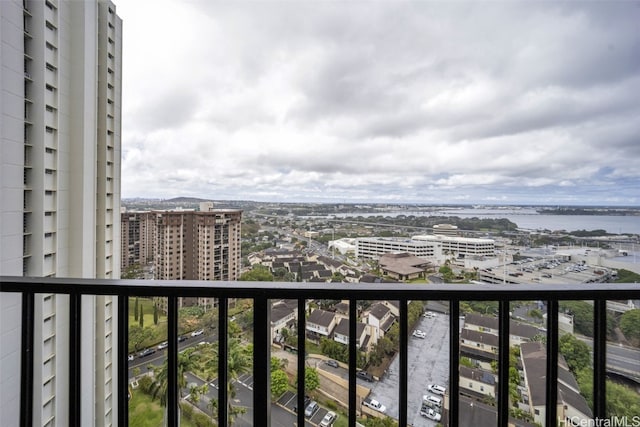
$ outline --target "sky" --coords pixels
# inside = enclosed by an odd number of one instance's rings
[[[517,204],[552,205],[640,205],[640,1],[400,1],[309,1],[113,0],[123,27],[122,197],[170,198],[183,196],[219,200],[247,200],[285,202]]]

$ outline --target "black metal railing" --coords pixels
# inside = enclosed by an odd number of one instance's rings
[[[218,354],[227,354],[228,300],[234,298],[248,298],[254,301],[254,388],[253,426],[268,425],[270,417],[270,299],[298,299],[298,331],[305,331],[305,301],[312,299],[340,299],[349,301],[349,335],[356,337],[357,300],[386,300],[399,301],[400,348],[399,361],[398,425],[407,426],[407,390],[408,302],[414,300],[449,301],[449,389],[448,426],[459,426],[459,319],[461,301],[499,301],[498,395],[497,400],[498,426],[507,426],[509,421],[509,311],[511,301],[536,300],[546,302],[548,309],[547,340],[546,426],[557,425],[558,335],[558,305],[561,300],[594,300],[594,336],[593,417],[605,418],[606,336],[606,299],[640,299],[640,284],[514,285],[492,285],[486,284],[452,285],[443,284],[407,285],[399,283],[369,284],[164,281],[0,277],[1,291],[22,293],[21,426],[31,426],[33,394],[34,295],[41,293],[66,294],[70,296],[69,385],[69,408],[71,425],[79,425],[80,416],[81,314],[81,295],[109,295],[118,297],[117,335],[118,347],[117,379],[122,392],[117,395],[117,426],[128,426],[127,386],[128,382],[128,298],[132,296],[162,296],[168,298],[168,357],[167,426],[177,426],[179,417],[178,361],[178,298],[203,296],[219,298],[219,329]],[[357,414],[356,376],[357,340],[349,339],[349,365],[348,424],[355,427]],[[228,380],[226,357],[219,357],[218,384],[226,384]],[[297,407],[302,409],[304,398],[304,375],[298,375]],[[227,425],[227,405],[221,403],[218,407],[218,425]],[[218,388],[218,402],[227,402],[227,387]],[[305,339],[298,339],[298,355],[305,355]],[[297,412],[297,425],[305,425],[304,411]],[[298,357],[298,372],[305,372],[304,357]]]

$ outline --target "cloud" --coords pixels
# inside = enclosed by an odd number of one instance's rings
[[[640,202],[640,178],[636,162],[640,155],[640,105],[635,94],[640,92],[640,8],[636,3],[462,2],[230,2],[144,0],[116,5],[125,27],[122,193],[124,197],[189,195],[233,199],[445,202],[449,200],[510,203],[578,202],[597,205],[604,201],[629,204]]]

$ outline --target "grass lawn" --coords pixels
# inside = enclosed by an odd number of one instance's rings
[[[138,297],[138,301],[139,305],[143,307],[144,320],[144,326],[146,327],[155,326],[153,322],[153,300],[150,298],[146,298]],[[135,319],[134,311],[135,307],[135,301],[136,297],[130,297],[129,300],[129,325],[139,325],[139,320]],[[159,311],[158,314],[158,326],[162,323],[166,323],[167,317],[163,312]]]
[[[153,401],[150,396],[137,390],[133,390],[133,395],[129,403],[129,424],[133,426],[142,427],[161,427],[163,423],[163,414],[164,408],[161,407],[158,400]]]

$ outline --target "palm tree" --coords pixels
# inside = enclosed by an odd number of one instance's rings
[[[247,352],[246,348],[242,346],[239,338],[231,338],[229,342],[227,358],[227,364],[229,380],[227,383],[227,410],[228,416],[227,425],[231,426],[238,416],[246,412],[246,408],[233,406],[232,402],[236,395],[236,390],[234,384],[241,374],[251,372],[252,366],[252,359],[251,354]],[[209,404],[209,407],[212,411],[214,417],[217,417],[218,407],[218,399],[212,399]],[[216,357],[215,363],[217,368],[217,363],[218,357],[216,348]]]
[[[168,372],[168,362],[166,359],[161,366],[154,368],[154,380],[151,386],[150,392],[153,399],[159,398],[161,406],[166,408],[167,404]],[[182,398],[182,390],[186,388],[187,382],[185,374],[193,369],[199,355],[193,354],[195,349],[189,348],[182,352],[178,353],[177,378],[179,393]]]

